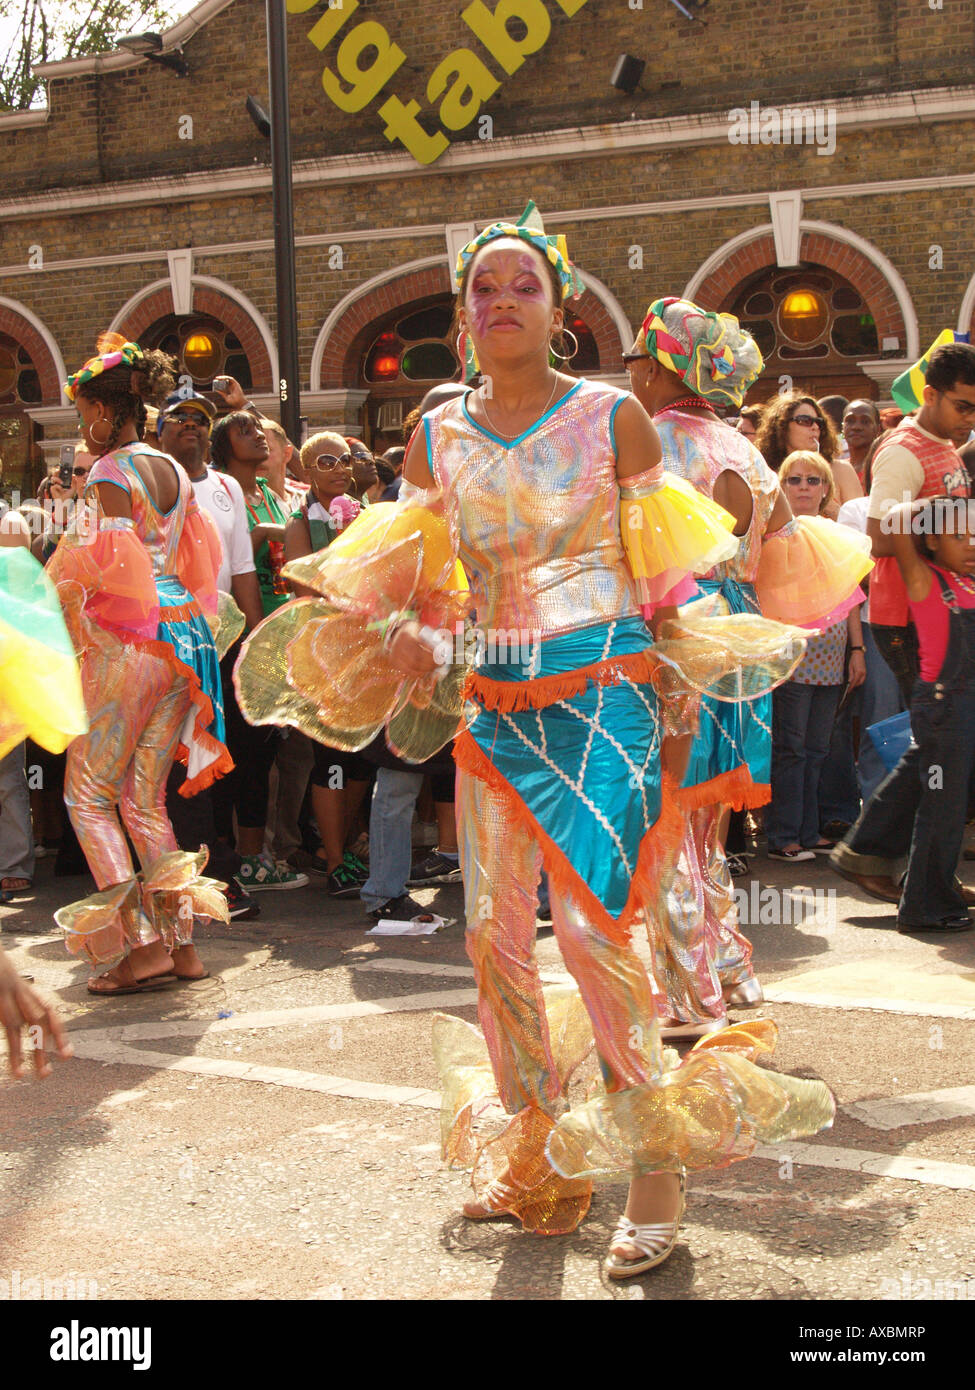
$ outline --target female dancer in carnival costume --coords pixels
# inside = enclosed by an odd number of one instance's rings
[[[483,1034],[460,1020],[438,1016],[434,1034],[443,1082],[444,1149],[450,1162],[474,1168],[475,1199],[463,1208],[471,1220],[514,1215],[531,1231],[553,1235],[573,1230],[588,1210],[593,1178],[631,1178],[629,1201],[611,1250],[607,1272],[618,1278],[641,1273],[670,1255],[683,1208],[683,1169],[717,1166],[747,1155],[757,1142],[813,1132],[832,1122],[833,1101],[825,1085],[764,1072],[750,1059],[771,1049],[774,1027],[727,1031],[675,1069],[676,1053],[662,1054],[649,980],[628,939],[631,924],[652,898],[655,867],[666,841],[681,836],[673,778],[680,774],[680,743],[668,740],[651,679],[662,666],[640,607],[660,605],[690,570],[734,553],[730,516],[660,469],[656,433],[641,406],[616,389],[566,376],[549,367],[550,339],[562,339],[562,300],[579,287],[561,238],[546,238],[531,206],[520,224],[494,223],[460,253],[458,319],[489,385],[427,413],[407,452],[403,507],[372,507],[321,555],[285,571],[325,596],[306,611],[269,619],[251,637],[236,671],[243,707],[255,717],[318,718],[342,719],[360,747],[369,736],[364,705],[379,709],[365,685],[383,659],[408,678],[392,686],[385,737],[412,758],[433,750],[415,735],[427,701],[431,723],[446,713],[455,667],[437,682],[435,657],[423,635],[448,609],[445,593],[463,587],[454,560],[464,565],[485,650],[502,658],[468,678],[467,728],[456,741],[457,809],[470,955],[475,969]],[[555,928],[563,957],[579,987],[543,991],[534,954],[536,890],[543,862],[549,874]],[[568,1110],[568,1079],[595,1043],[606,1093]],[[416,579],[411,602],[369,623],[377,592],[402,588],[392,550]],[[362,657],[349,658],[345,672],[329,665],[332,625],[350,635],[358,624]],[[484,1143],[478,1125],[492,1091],[509,1116],[501,1135]],[[274,710],[265,679],[283,641],[287,657],[276,664],[287,685]],[[459,701],[438,736],[441,744],[458,729]],[[447,540],[434,564],[436,528]]]
[[[0,545],[0,758],[29,737],[53,753],[60,753],[87,728],[77,660],[53,585],[25,545],[12,550]],[[50,1074],[49,1049],[65,1060],[73,1054],[59,1017],[24,981],[0,948],[0,1024],[6,1036],[11,1074],[16,1078],[25,1075],[22,1029],[28,1028],[34,1040],[40,1028],[40,1042],[33,1045],[34,1073],[39,1079]]]
[[[55,913],[69,950],[114,967],[89,981],[89,992],[101,995],[141,992],[178,979],[200,979],[207,974],[191,941],[195,915],[228,919],[220,884],[200,876],[207,854],[179,852],[165,808],[166,779],[177,754],[188,763],[183,795],[192,795],[233,766],[225,747],[217,651],[208,618],[216,622],[220,541],[211,520],[198,509],[187,473],[167,455],[142,442],[146,400],[162,396],[173,387],[173,360],[110,334],[98,340],[98,354],[69,379],[64,389],[80,414],[87,446],[97,460],[88,477],[83,515],[63,539],[49,565],[81,660],[81,680],[91,728],[68,748],[65,804],[100,892]],[[118,816],[119,811],[143,867],[136,876]]]
[[[752,444],[717,416],[715,406],[738,406],[764,366],[757,346],[732,315],[711,312],[674,297],[653,301],[626,362],[634,395],[652,416],[661,442],[665,466],[734,515],[737,554],[698,579],[693,599],[704,600],[721,612],[754,613],[810,627],[834,623],[863,597],[858,582],[870,569],[869,549],[852,533],[816,519],[795,520],[777,478]],[[664,1037],[701,1037],[724,1026],[727,1007],[753,1008],[764,999],[751,965],[752,947],[741,929],[723,843],[727,808],[754,808],[769,802],[772,698],[768,692],[737,703],[704,698],[681,798],[684,820],[683,841],[661,880],[658,910],[648,915],[658,1010],[665,1019]]]

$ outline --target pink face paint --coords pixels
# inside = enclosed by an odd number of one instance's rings
[[[536,259],[529,253],[517,253],[516,271],[512,279],[500,282],[502,257],[506,262],[510,253],[503,252],[497,258],[500,268],[495,271],[486,265],[475,271],[468,293],[468,310],[472,314],[475,331],[480,337],[485,333],[499,299],[512,296],[519,303],[537,302],[544,294],[544,284],[536,269]]]

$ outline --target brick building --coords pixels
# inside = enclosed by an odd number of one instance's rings
[[[806,6],[757,7],[752,0],[712,0],[692,23],[668,0],[474,0],[456,8],[434,0],[289,0],[288,26],[302,415],[372,439],[393,440],[398,419],[452,369],[450,263],[472,227],[519,211],[534,196],[550,230],[564,232],[587,289],[570,307],[581,349],[574,369],[621,382],[620,356],[654,296],[676,292],[739,314],[758,336],[769,363],[752,396],[761,400],[787,378],[808,390],[887,399],[890,381],[946,326],[969,331],[975,311],[975,84],[975,0],[813,0]],[[268,143],[244,111],[248,94],[267,105],[265,17],[262,0],[204,0],[162,36],[162,55],[183,54],[187,74],[126,51],[46,65],[47,109],[0,116],[0,435],[4,490],[27,489],[76,428],[59,383],[91,353],[97,331],[107,328],[174,351],[202,389],[223,369],[239,377],[269,413],[276,413],[275,298]],[[621,53],[646,61],[640,84],[627,95],[609,82]]]

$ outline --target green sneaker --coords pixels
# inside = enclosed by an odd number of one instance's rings
[[[346,869],[363,884],[369,877],[369,867],[351,850],[346,850],[343,859],[343,864]]]
[[[291,869],[289,865],[283,862],[276,863],[263,855],[243,857],[240,869],[235,876],[241,887],[249,893],[267,890],[279,890],[299,888],[308,884],[309,880],[306,874]]]

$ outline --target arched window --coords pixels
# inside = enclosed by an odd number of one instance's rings
[[[140,334],[140,344],[147,349],[161,349],[177,359],[180,374],[189,375],[198,389],[209,389],[215,376],[226,375],[234,377],[246,391],[253,386],[250,364],[239,340],[233,332],[212,315],[194,314],[185,316],[170,315],[157,321]]]
[[[0,332],[0,491],[8,502],[16,494],[23,498],[33,495],[44,471],[43,462],[34,446],[34,428],[25,408],[42,402],[42,392],[39,375],[28,352],[16,339]]]

